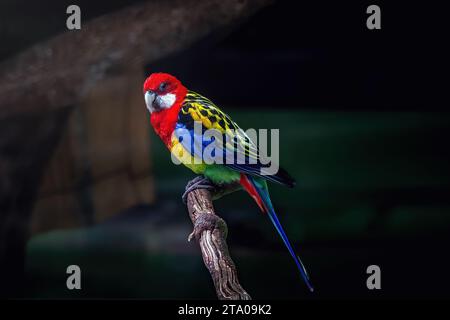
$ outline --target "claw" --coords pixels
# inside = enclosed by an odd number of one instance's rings
[[[198,189],[205,189],[213,191],[216,189],[216,186],[207,178],[203,176],[198,176],[193,179],[189,181],[182,196],[182,199],[185,204],[187,203],[187,195],[192,191]]]
[[[198,240],[200,239],[202,232],[208,230],[212,231],[217,228],[219,228],[220,229],[224,223],[222,219],[219,217],[215,215],[211,214],[203,214],[197,218],[193,231],[189,234],[188,238],[188,242],[190,242],[194,237]]]

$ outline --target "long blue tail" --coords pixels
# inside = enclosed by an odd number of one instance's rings
[[[311,292],[315,290],[312,285],[307,272],[303,264],[300,259],[295,253],[283,228],[276,214],[272,204],[270,198],[267,186],[265,180],[260,180],[260,181],[249,175],[246,175],[247,179],[257,192],[263,203],[265,211],[267,212],[273,224],[277,230],[288,250],[295,262],[303,279]]]

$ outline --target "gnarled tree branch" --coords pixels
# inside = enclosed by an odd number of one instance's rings
[[[230,256],[226,241],[228,228],[224,220],[215,214],[212,200],[219,195],[237,190],[237,186],[234,185],[219,189],[212,190],[209,188],[191,188],[189,183],[187,187],[186,200],[190,217],[194,226],[194,230],[188,238],[190,240],[195,236],[199,243],[205,265],[209,271],[213,280],[217,295],[220,300],[251,300],[250,296],[243,288],[238,280],[236,267]],[[226,192],[222,190],[226,189]]]

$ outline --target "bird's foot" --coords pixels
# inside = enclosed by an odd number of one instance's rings
[[[187,197],[189,193],[197,189],[205,189],[210,190],[214,194],[216,190],[216,186],[207,178],[203,176],[198,176],[191,180],[190,180],[186,186],[185,191],[182,196],[182,199],[185,204],[187,203]]]
[[[195,237],[198,241],[203,231],[209,231],[213,232],[216,228],[222,231],[226,231],[226,225],[223,219],[216,215],[212,214],[201,214],[197,219],[195,223],[194,228],[192,232],[188,237],[189,242]],[[224,236],[226,239],[226,234]]]
[[[183,203],[187,204],[187,195],[192,191],[198,189],[206,189],[210,191],[212,196],[213,200],[217,200],[223,196],[229,194],[238,190],[241,190],[241,186],[239,182],[235,182],[227,184],[218,185],[212,182],[207,178],[203,176],[198,176],[188,182],[186,186],[185,190],[182,196]]]

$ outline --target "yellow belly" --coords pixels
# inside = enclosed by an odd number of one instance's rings
[[[200,158],[192,156],[189,152],[185,150],[183,146],[178,140],[175,136],[172,136],[171,144],[171,148],[170,148],[172,160],[176,163],[181,163],[190,169],[197,174],[203,174],[207,166]]]

